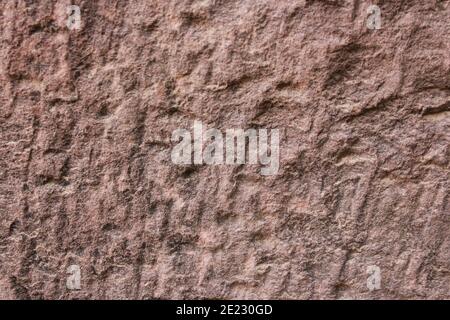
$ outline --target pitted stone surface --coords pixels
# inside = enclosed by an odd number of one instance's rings
[[[72,1],[81,8],[81,30],[68,30],[66,8],[71,1],[0,1],[0,298],[9,299],[172,299],[189,298],[264,299],[450,299],[449,117],[450,113],[450,1],[433,0],[386,1],[340,0],[236,0]],[[261,177],[258,165],[228,166],[195,165],[188,167],[174,165],[170,157],[172,132],[178,128],[191,128],[196,119],[214,128],[278,128],[280,132],[280,169],[277,175]],[[367,29],[367,8],[371,3],[381,7],[382,29]],[[66,269],[72,264],[81,266],[81,290],[68,290]],[[381,289],[369,291],[367,267],[378,266],[381,272]]]

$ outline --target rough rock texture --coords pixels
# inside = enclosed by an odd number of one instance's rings
[[[429,0],[374,1],[382,10],[382,30],[369,30],[366,25],[368,1],[352,0],[134,0],[72,1],[81,7],[82,30],[69,30],[66,26],[68,0],[1,0],[0,11],[0,299],[143,298],[380,299],[411,299],[450,298],[449,114],[450,100],[450,1]],[[261,177],[258,165],[228,166],[176,166],[170,160],[172,130],[192,127],[194,119],[217,128],[277,128],[281,130],[279,175]],[[81,265],[81,290],[66,289],[67,266]],[[381,269],[381,289],[370,291],[367,286],[367,267],[374,265]]]

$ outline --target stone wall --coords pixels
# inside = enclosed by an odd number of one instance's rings
[[[80,8],[81,28],[69,28],[67,7],[71,1],[0,0],[0,299],[167,299],[184,298],[269,299],[450,299],[449,115],[450,111],[450,1],[433,0],[370,1],[356,0],[124,0],[72,1]],[[195,120],[224,132],[229,128],[277,128],[280,133],[280,167],[277,175],[261,176],[260,165],[175,165],[171,160],[173,130],[192,127]],[[80,290],[67,288],[68,266],[80,266]],[[370,28],[368,6],[374,4],[381,10],[381,29]],[[380,278],[380,286],[370,286],[374,269]]]

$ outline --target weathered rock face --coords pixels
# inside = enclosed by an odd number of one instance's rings
[[[10,1],[0,1],[0,299],[143,298],[373,299],[450,298],[449,112],[450,100],[450,2],[437,0],[373,1],[381,10],[381,30],[367,28],[369,1],[331,0],[235,0],[73,1],[81,10],[81,30],[66,27],[68,1]],[[261,176],[260,165],[176,165],[171,161],[172,133],[177,128],[191,128],[195,120],[223,131],[229,128],[278,128],[280,132],[280,167],[277,175]],[[73,264],[81,267],[81,290],[67,289],[67,268]]]

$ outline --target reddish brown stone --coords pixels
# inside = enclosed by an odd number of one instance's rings
[[[449,121],[450,91],[450,2],[436,0],[374,1],[381,9],[382,29],[370,30],[366,26],[368,1],[351,0],[232,0],[72,1],[81,8],[81,30],[68,30],[66,7],[71,1],[0,1],[0,299],[107,299],[199,298],[348,299],[450,299]],[[172,130],[191,127],[195,119],[216,128],[277,128],[281,131],[279,175],[261,177],[258,166],[176,166],[170,160]],[[66,288],[68,266],[81,266],[81,291]],[[381,289],[369,291],[367,267],[378,266],[381,272]]]

